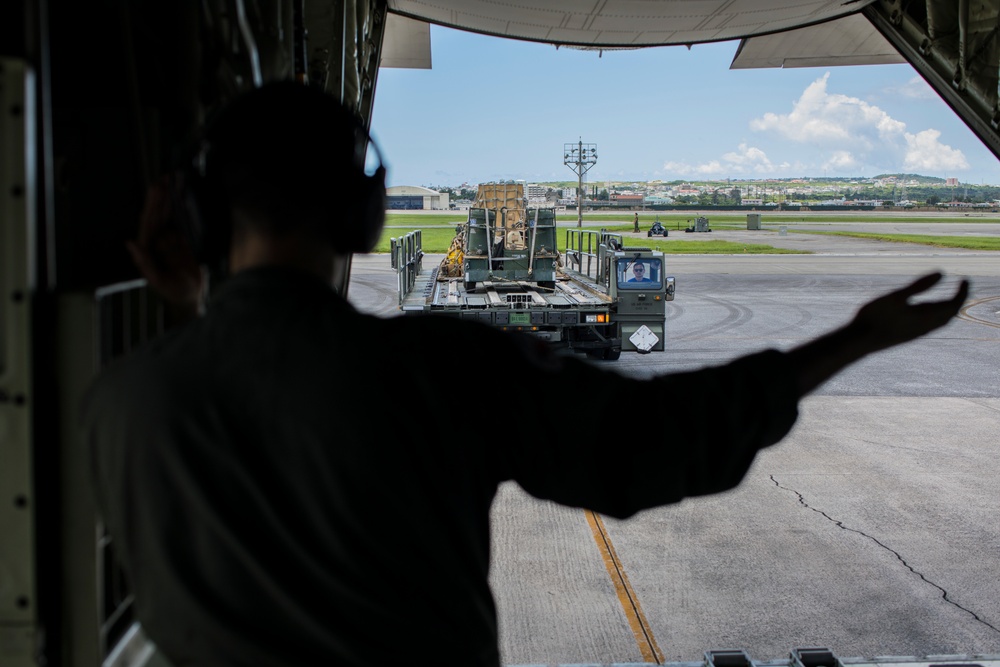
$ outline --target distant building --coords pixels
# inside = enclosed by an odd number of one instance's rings
[[[527,184],[525,187],[525,196],[529,198],[544,199],[548,187],[537,184]]]
[[[613,193],[609,195],[609,201],[625,206],[641,207],[644,199],[642,195],[632,194],[623,194]]]
[[[531,204],[544,204],[547,200],[547,193],[548,187],[536,184],[527,184],[525,187],[525,195],[530,205]]]
[[[758,198],[741,198],[741,205],[758,206],[763,205],[762,199]]]
[[[670,205],[675,203],[675,200],[673,198],[666,196],[655,195],[645,196],[644,200],[645,204],[650,205]]]
[[[957,178],[947,178],[946,181],[946,186],[953,187],[960,185]]]
[[[446,210],[450,209],[449,194],[439,192],[420,186],[391,186],[386,189],[388,210]]]

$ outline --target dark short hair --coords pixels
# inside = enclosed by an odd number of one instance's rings
[[[231,207],[242,207],[255,214],[266,231],[278,234],[302,228],[328,229],[340,200],[349,200],[352,192],[352,179],[364,174],[364,150],[367,134],[356,116],[332,96],[315,87],[291,81],[269,83],[238,96],[210,121],[206,135],[206,171],[209,180]]]

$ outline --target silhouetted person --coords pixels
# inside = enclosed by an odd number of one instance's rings
[[[867,354],[908,341],[947,323],[966,298],[966,282],[950,300],[911,305],[907,299],[932,287],[941,277],[933,274],[863,306],[848,325],[788,352],[767,350],[715,368],[639,380],[602,370],[580,359],[557,354],[540,341],[456,318],[429,316],[380,319],[359,313],[331,288],[331,277],[351,253],[371,250],[382,226],[385,184],[362,173],[366,134],[335,100],[302,84],[267,85],[236,100],[208,131],[205,183],[215,202],[205,223],[229,238],[228,277],[199,318],[202,271],[180,243],[165,255],[153,240],[170,236],[171,201],[166,183],[151,189],[132,256],[155,288],[191,319],[101,372],[84,403],[84,426],[100,508],[135,596],[135,612],[148,635],[175,664],[201,667],[408,664],[415,659],[497,666],[497,616],[488,583],[491,504],[499,484],[513,479],[534,496],[619,517],[688,497],[730,490],[740,482],[759,449],[778,442],[794,424],[799,399],[839,370]],[[439,407],[456,389],[453,360],[479,358],[486,353],[492,366],[516,370],[541,387],[571,386],[574,392],[545,392],[546,409],[519,412],[517,435],[472,418],[456,429]],[[553,437],[551,416],[578,411],[578,396],[642,394],[652,404],[673,404],[669,434],[635,440],[629,452],[645,464],[628,475],[608,475],[603,448],[621,433],[613,420],[592,420],[586,438]],[[373,378],[389,385],[377,400],[366,390]],[[473,377],[460,391],[476,391]]]
[[[637,233],[640,231],[639,222],[639,217],[637,212],[635,213],[634,222],[634,232]]]

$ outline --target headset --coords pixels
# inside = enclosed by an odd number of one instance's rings
[[[199,261],[217,274],[225,275],[232,232],[231,208],[218,164],[225,161],[225,147],[221,148],[216,138],[225,127],[228,117],[225,109],[207,123],[175,174],[175,208],[176,216]],[[331,123],[350,124],[345,130],[353,135],[354,147],[353,164],[337,175],[338,182],[331,182],[329,187],[346,193],[337,214],[320,223],[322,233],[329,233],[328,240],[337,252],[347,254],[370,252],[378,242],[384,225],[386,202],[386,166],[379,148],[356,115],[342,107],[331,119]],[[285,87],[300,95],[296,89],[307,88],[308,84],[293,82],[264,84],[273,88]],[[331,96],[318,90],[312,93],[319,104],[340,106]],[[365,169],[369,147],[377,163],[372,173]],[[310,155],[301,156],[305,168]]]

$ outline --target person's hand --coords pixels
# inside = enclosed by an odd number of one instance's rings
[[[796,377],[799,394],[803,396],[811,391],[844,368],[871,353],[918,338],[948,323],[958,312],[968,295],[969,281],[963,280],[953,297],[944,300],[910,303],[910,298],[926,291],[939,282],[943,274],[931,273],[918,279],[907,286],[879,297],[862,306],[848,325],[791,350],[789,354]]]
[[[126,242],[127,248],[137,268],[153,290],[165,301],[171,323],[179,323],[193,318],[201,313],[206,281],[205,273],[198,261],[188,240],[175,223],[170,179],[164,178],[149,187],[141,216],[137,240]]]
[[[942,280],[942,273],[932,273],[919,278],[907,286],[877,298],[862,307],[847,328],[859,336],[858,342],[866,346],[865,354],[907,342],[924,335],[946,324],[956,315],[968,296],[969,280],[963,280],[952,297],[944,300],[910,303],[910,298],[926,291]]]

